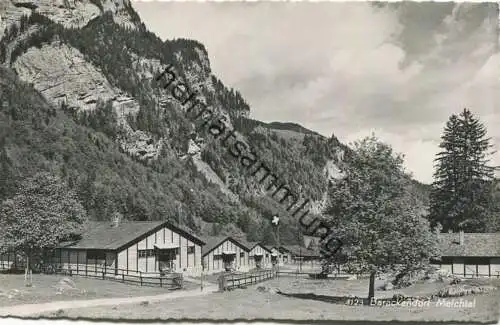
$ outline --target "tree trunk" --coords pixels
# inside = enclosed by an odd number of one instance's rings
[[[368,304],[370,304],[372,299],[374,298],[375,288],[375,280],[376,274],[375,272],[371,272],[370,275],[369,287],[368,300]]]
[[[26,287],[30,287],[32,286],[32,282],[31,269],[30,261],[31,257],[29,252],[27,255],[26,263],[25,276],[25,285]]]

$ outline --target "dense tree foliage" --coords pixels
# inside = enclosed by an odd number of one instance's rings
[[[61,105],[61,109],[73,117],[76,122],[82,125],[87,126],[95,130],[103,133],[112,139],[115,139],[121,131],[120,127],[118,124],[116,111],[113,107],[111,99],[105,102],[99,99],[96,104],[96,108],[90,111],[81,111],[74,108],[70,108],[63,102]]]
[[[220,80],[216,77],[212,75],[212,83],[214,87],[214,92],[207,94],[208,101],[216,105],[218,104],[223,106],[227,111],[232,118],[247,118],[250,112],[250,107],[242,97],[240,92],[232,88],[228,90]]]
[[[73,238],[81,233],[87,220],[86,212],[78,200],[77,195],[57,178],[48,173],[39,173],[23,181],[12,198],[4,200],[0,206],[0,250],[4,251],[8,249],[23,253],[26,258],[27,274],[31,268],[31,259],[42,255],[45,250],[55,248],[59,242]]]
[[[493,182],[494,169],[489,164],[489,158],[491,146],[485,127],[469,110],[465,109],[458,115],[452,115],[446,124],[440,146],[442,150],[437,156],[433,187],[431,198],[431,219],[433,224],[440,223],[444,231],[451,230],[456,231],[460,229],[469,232],[489,232],[487,225],[495,213],[492,209],[491,203],[493,197],[495,182]]]
[[[374,282],[376,274],[402,268],[404,272],[413,271],[426,265],[432,257],[436,256],[436,238],[424,216],[425,208],[413,199],[408,187],[408,179],[404,172],[402,158],[393,154],[392,148],[373,137],[369,137],[355,143],[354,150],[350,163],[343,166],[345,177],[332,185],[329,194],[329,205],[325,211],[328,222],[332,225],[336,235],[343,243],[343,253],[347,256],[346,267],[354,273],[370,273],[369,300],[374,296]],[[331,258],[334,263],[339,255]]]
[[[8,155],[6,146],[5,145],[5,136],[0,134],[0,202],[1,202],[15,191],[16,177],[14,173],[14,169],[12,165],[12,162]]]

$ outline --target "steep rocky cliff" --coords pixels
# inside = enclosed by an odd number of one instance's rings
[[[66,27],[83,27],[91,20],[99,16],[104,12],[109,12],[113,13],[114,21],[123,26],[131,28],[139,28],[137,17],[134,13],[129,0],[2,0],[0,11],[3,9],[2,20],[0,24],[0,39],[6,28],[14,23],[18,23],[23,15],[28,15],[34,12],[44,15],[55,22],[60,23]]]

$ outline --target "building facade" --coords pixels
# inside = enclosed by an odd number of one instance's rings
[[[205,245],[203,241],[189,232],[167,222],[123,222],[115,224],[107,222],[91,222],[87,231],[83,234],[82,239],[71,243],[63,243],[56,249],[50,258],[51,263],[76,270],[84,267],[89,270],[98,268],[107,272],[113,269],[115,273],[145,273],[174,272],[189,275],[197,275],[201,273],[202,267],[201,247]]]
[[[469,233],[460,232],[456,233],[447,233],[439,234],[440,259],[433,262],[433,264],[456,275],[466,277],[495,277],[500,276],[500,233]]]
[[[224,237],[211,237],[205,239],[206,245],[202,248],[203,270],[204,273],[209,274],[230,271],[234,271],[245,272],[249,270],[249,249],[237,240],[229,236]]]
[[[257,242],[249,242],[244,245],[249,248],[249,269],[264,269],[271,268],[272,264],[271,263],[271,250],[270,250],[261,244]]]
[[[270,262],[272,267],[280,266],[284,265],[283,261],[283,257],[282,254],[278,248],[279,247],[271,246],[265,246],[265,248],[271,252],[270,257]]]
[[[284,265],[292,263],[292,255],[290,251],[284,247],[282,246],[281,246],[277,249],[279,249],[281,256],[282,264]]]

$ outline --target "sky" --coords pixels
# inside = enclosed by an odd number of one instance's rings
[[[405,156],[405,167],[418,181],[432,183],[433,163],[444,125],[452,113],[460,113],[466,106],[484,123],[497,150],[500,143],[500,128],[495,128],[500,122],[500,61],[497,5],[474,3],[420,3],[416,2],[379,4],[364,2],[141,2],[131,2],[148,28],[162,39],[185,38],[194,39],[204,44],[208,52],[212,71],[227,86],[237,89],[250,106],[252,118],[268,122],[277,121],[298,123],[325,136],[334,135],[347,144],[373,133]],[[492,155],[492,165],[500,166],[500,153]]]

